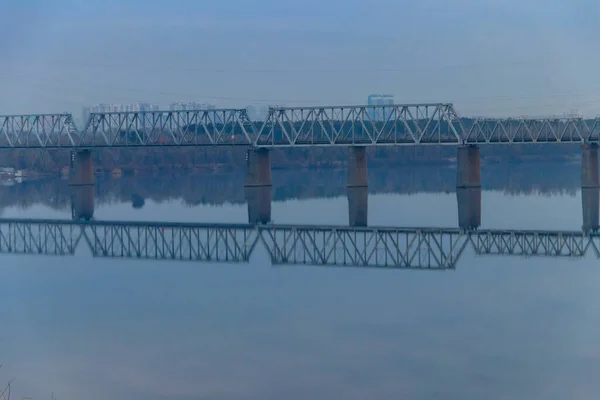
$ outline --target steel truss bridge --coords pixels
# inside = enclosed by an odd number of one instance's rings
[[[357,228],[338,226],[308,226],[229,224],[204,224],[149,222],[97,221],[0,219],[0,254],[13,254],[59,256],[73,256],[79,247],[87,247],[95,258],[114,258],[148,260],[174,260],[213,263],[248,263],[258,246],[265,249],[273,265],[303,265],[397,269],[440,270],[454,269],[464,251],[470,247],[476,255],[502,255],[526,257],[540,256],[579,258],[590,252],[600,259],[600,234],[571,231],[556,231],[464,230],[448,228],[401,228],[379,227]]]
[[[81,130],[76,126],[71,114],[53,114],[0,116],[0,148],[25,149],[69,149],[139,147],[233,146],[237,145],[261,148],[316,146],[372,146],[497,144],[598,142],[600,138],[600,117],[589,119],[577,117],[549,118],[461,118],[451,103],[405,104],[378,106],[271,107],[265,121],[252,121],[244,109],[218,109],[204,110],[92,113]]]

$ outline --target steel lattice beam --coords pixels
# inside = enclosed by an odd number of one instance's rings
[[[78,131],[70,114],[41,114],[39,115],[22,115],[0,116],[0,148],[26,149],[27,148],[51,148],[74,147],[79,139]]]
[[[580,232],[555,232],[533,231],[479,231],[469,235],[476,254],[485,255],[512,255],[524,257],[538,256],[561,257],[584,257],[590,247],[598,257],[600,256],[597,235],[590,236]]]
[[[133,112],[92,113],[89,118],[81,134],[81,138],[76,144],[80,147],[115,147],[148,146],[178,146],[243,145],[252,145],[254,136],[254,127],[244,109],[213,109],[209,110]]]
[[[273,265],[301,264],[331,266],[350,266],[417,269],[452,269],[467,244],[468,237],[455,230],[450,231],[422,229],[391,229],[383,228],[373,229],[367,228],[361,229],[337,227],[267,227],[260,228],[262,237],[269,253]]]
[[[32,254],[49,255],[74,255],[78,244],[82,236],[82,232],[79,226],[71,224],[66,224],[62,221],[38,221],[0,220],[0,253]]]
[[[252,226],[220,225],[199,225],[195,226],[186,224],[158,223],[125,224],[109,223],[93,223],[80,226],[94,257],[136,258],[142,259],[204,261],[209,262],[248,262],[251,254],[258,240],[258,234]]]
[[[342,146],[355,145],[375,146],[388,145],[449,144],[456,145],[461,143],[461,139],[464,135],[464,128],[452,104],[443,104],[425,104],[370,106],[302,107],[294,107],[272,108],[254,143],[256,147]]]
[[[464,142],[470,144],[515,143],[556,143],[563,142],[567,143],[580,142],[598,142],[600,138],[600,118],[586,120],[582,118],[573,117],[571,118],[537,119],[524,118],[518,119],[499,119],[485,118],[470,120],[465,120],[466,134]]]
[[[600,259],[600,234],[564,231],[523,231],[489,230],[466,231],[446,228],[359,228],[328,226],[293,226],[234,224],[193,224],[181,223],[93,221],[0,219],[0,253],[55,255],[73,255],[81,242],[86,243],[94,257],[100,257],[163,260],[184,260],[202,262],[219,262],[248,263],[259,241],[264,245],[273,265],[303,265],[441,270],[454,268],[466,248],[472,248],[477,255],[508,255],[524,257],[542,256],[583,258],[589,250]]]

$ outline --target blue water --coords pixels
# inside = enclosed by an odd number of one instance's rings
[[[94,259],[83,245],[73,257],[1,255],[0,268],[0,379],[16,378],[13,387],[19,397],[48,398],[51,391],[60,399],[283,399],[401,399],[534,399],[597,398],[599,394],[600,358],[600,261],[591,253],[583,259],[571,259],[476,256],[468,249],[455,270],[442,272],[299,266],[272,267],[264,249],[258,249],[249,264],[202,264],[186,262]],[[565,192],[514,194],[499,189],[482,191],[482,229],[516,229],[579,230],[582,224],[580,191],[569,187]],[[457,202],[455,192],[403,193],[392,186],[368,197],[368,225],[457,227]],[[99,220],[207,222],[248,222],[247,207],[242,203],[186,205],[182,198],[159,202],[147,199],[143,208],[134,210],[128,201],[97,202],[94,217]],[[343,193],[336,197],[272,202],[272,223],[348,225],[348,201]],[[38,204],[24,208],[18,205],[4,207],[2,218],[70,218],[70,210]],[[343,192],[343,179],[334,183]]]

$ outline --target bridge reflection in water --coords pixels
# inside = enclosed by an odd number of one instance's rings
[[[600,234],[570,231],[467,230],[456,228],[413,228],[239,224],[210,224],[112,221],[97,221],[0,219],[0,253],[72,256],[80,246],[87,246],[93,257],[156,260],[174,260],[219,263],[247,263],[259,245],[265,248],[273,265],[301,265],[439,270],[454,269],[464,251],[471,247],[477,255],[544,256],[555,257],[584,257],[589,251],[600,258]]]

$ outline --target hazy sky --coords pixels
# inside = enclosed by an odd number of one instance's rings
[[[562,1],[552,0],[315,0],[288,1],[258,0],[137,0],[0,0],[0,114],[68,111],[79,115],[82,106],[103,103],[152,102],[164,106],[174,101],[210,102],[219,106],[282,105],[364,104],[369,93],[394,93],[397,102],[453,101],[461,115],[547,115],[577,110],[586,114],[600,114],[600,53],[598,49],[600,6],[597,0]]]

